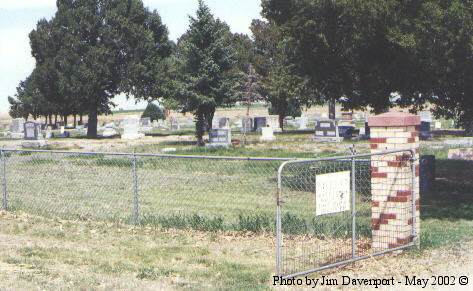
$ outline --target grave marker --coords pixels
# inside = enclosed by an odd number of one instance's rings
[[[122,123],[124,131],[124,132],[121,137],[123,139],[129,140],[133,140],[138,139],[144,137],[144,134],[139,132],[140,125],[140,121],[139,117],[135,116],[130,116],[126,118],[125,118]]]
[[[212,129],[209,133],[209,142],[208,147],[229,147],[231,144],[231,133],[230,129],[226,128],[222,128],[224,129]]]
[[[338,129],[337,122],[333,120],[316,120],[315,127],[314,141],[336,141],[338,142],[344,140],[342,139],[344,138],[340,137]]]
[[[254,130],[252,131],[261,131],[262,128],[267,126],[267,118],[265,117],[255,117],[254,120]]]
[[[271,141],[275,140],[274,133],[272,127],[267,126],[262,128],[262,136],[260,138],[261,141]]]

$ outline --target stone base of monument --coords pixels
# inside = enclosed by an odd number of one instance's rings
[[[121,139],[128,140],[133,140],[140,139],[145,137],[145,134],[141,133],[136,133],[138,134],[125,134],[121,135]]]
[[[12,139],[23,139],[24,137],[24,133],[12,132],[7,132],[6,137]]]
[[[313,141],[320,142],[341,142],[345,139],[342,137],[328,137],[314,136],[313,139]]]
[[[118,135],[118,133],[115,129],[111,128],[107,128],[103,131],[102,136],[105,137],[112,137]]]
[[[28,141],[23,141],[21,145],[24,148],[40,148],[44,147],[48,145],[47,141],[43,140],[26,140]]]

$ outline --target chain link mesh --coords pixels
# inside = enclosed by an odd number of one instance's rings
[[[278,263],[277,269],[280,275],[289,277],[307,270],[316,271],[347,261],[376,254],[380,251],[397,248],[412,242],[412,222],[408,225],[409,219],[413,217],[412,192],[407,191],[413,188],[412,156],[408,150],[393,153],[362,156],[354,156],[346,158],[288,162],[282,167],[280,177],[280,219]],[[345,183],[344,188],[349,194],[350,206],[341,211],[317,214],[317,194],[317,179],[321,179],[328,174],[340,174],[330,181],[329,187]],[[376,178],[380,168],[386,178]],[[336,178],[345,175],[350,177],[345,182]],[[333,195],[333,202],[340,200]]]
[[[233,158],[191,157],[127,154],[46,152],[38,151],[4,151],[5,158],[8,201],[10,210],[20,210],[44,216],[86,220],[103,220],[150,225],[154,224],[166,227],[208,230],[232,230],[267,231],[274,230],[274,214],[275,194],[277,190],[277,170],[283,159],[255,159]]]

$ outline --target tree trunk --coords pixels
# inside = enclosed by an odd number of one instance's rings
[[[83,125],[83,115],[82,112],[79,116],[79,125]]]
[[[205,122],[206,122],[204,113],[202,109],[200,108],[199,108],[196,113],[196,131],[197,145],[200,146],[204,146],[205,144],[203,140],[203,136],[205,132]]]
[[[64,115],[64,126],[67,126],[68,124],[68,116],[66,115]]]
[[[206,110],[206,116],[205,116],[207,124],[207,131],[208,131],[212,130],[213,126],[213,120],[216,108],[210,108]]]
[[[49,125],[52,126],[52,114],[49,114]]]
[[[330,100],[329,103],[329,119],[334,120],[336,117],[336,101],[334,100]]]
[[[98,117],[97,108],[94,104],[89,110],[88,115],[88,122],[87,137],[90,138],[97,138],[97,131]]]
[[[473,120],[468,122],[466,122],[465,127],[465,136],[472,137],[473,137]]]
[[[55,118],[54,125],[57,126],[57,122],[58,116],[59,115],[55,114]]]
[[[77,125],[77,116],[75,113],[73,116],[73,121],[74,129]]]
[[[279,114],[279,126],[281,129],[281,131],[284,131],[284,118],[285,118],[284,114]]]

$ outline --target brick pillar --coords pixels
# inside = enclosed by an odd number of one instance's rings
[[[415,180],[412,184],[412,165],[410,152],[378,155],[373,155],[371,159],[372,226],[373,249],[379,251],[404,245],[412,241],[412,191],[414,191],[416,202],[416,212],[415,227],[418,238],[420,228],[419,217],[419,137],[418,129],[421,121],[419,116],[398,112],[390,112],[370,117],[368,123],[370,128],[371,144],[371,153],[376,154],[384,151],[403,150],[415,150]]]

